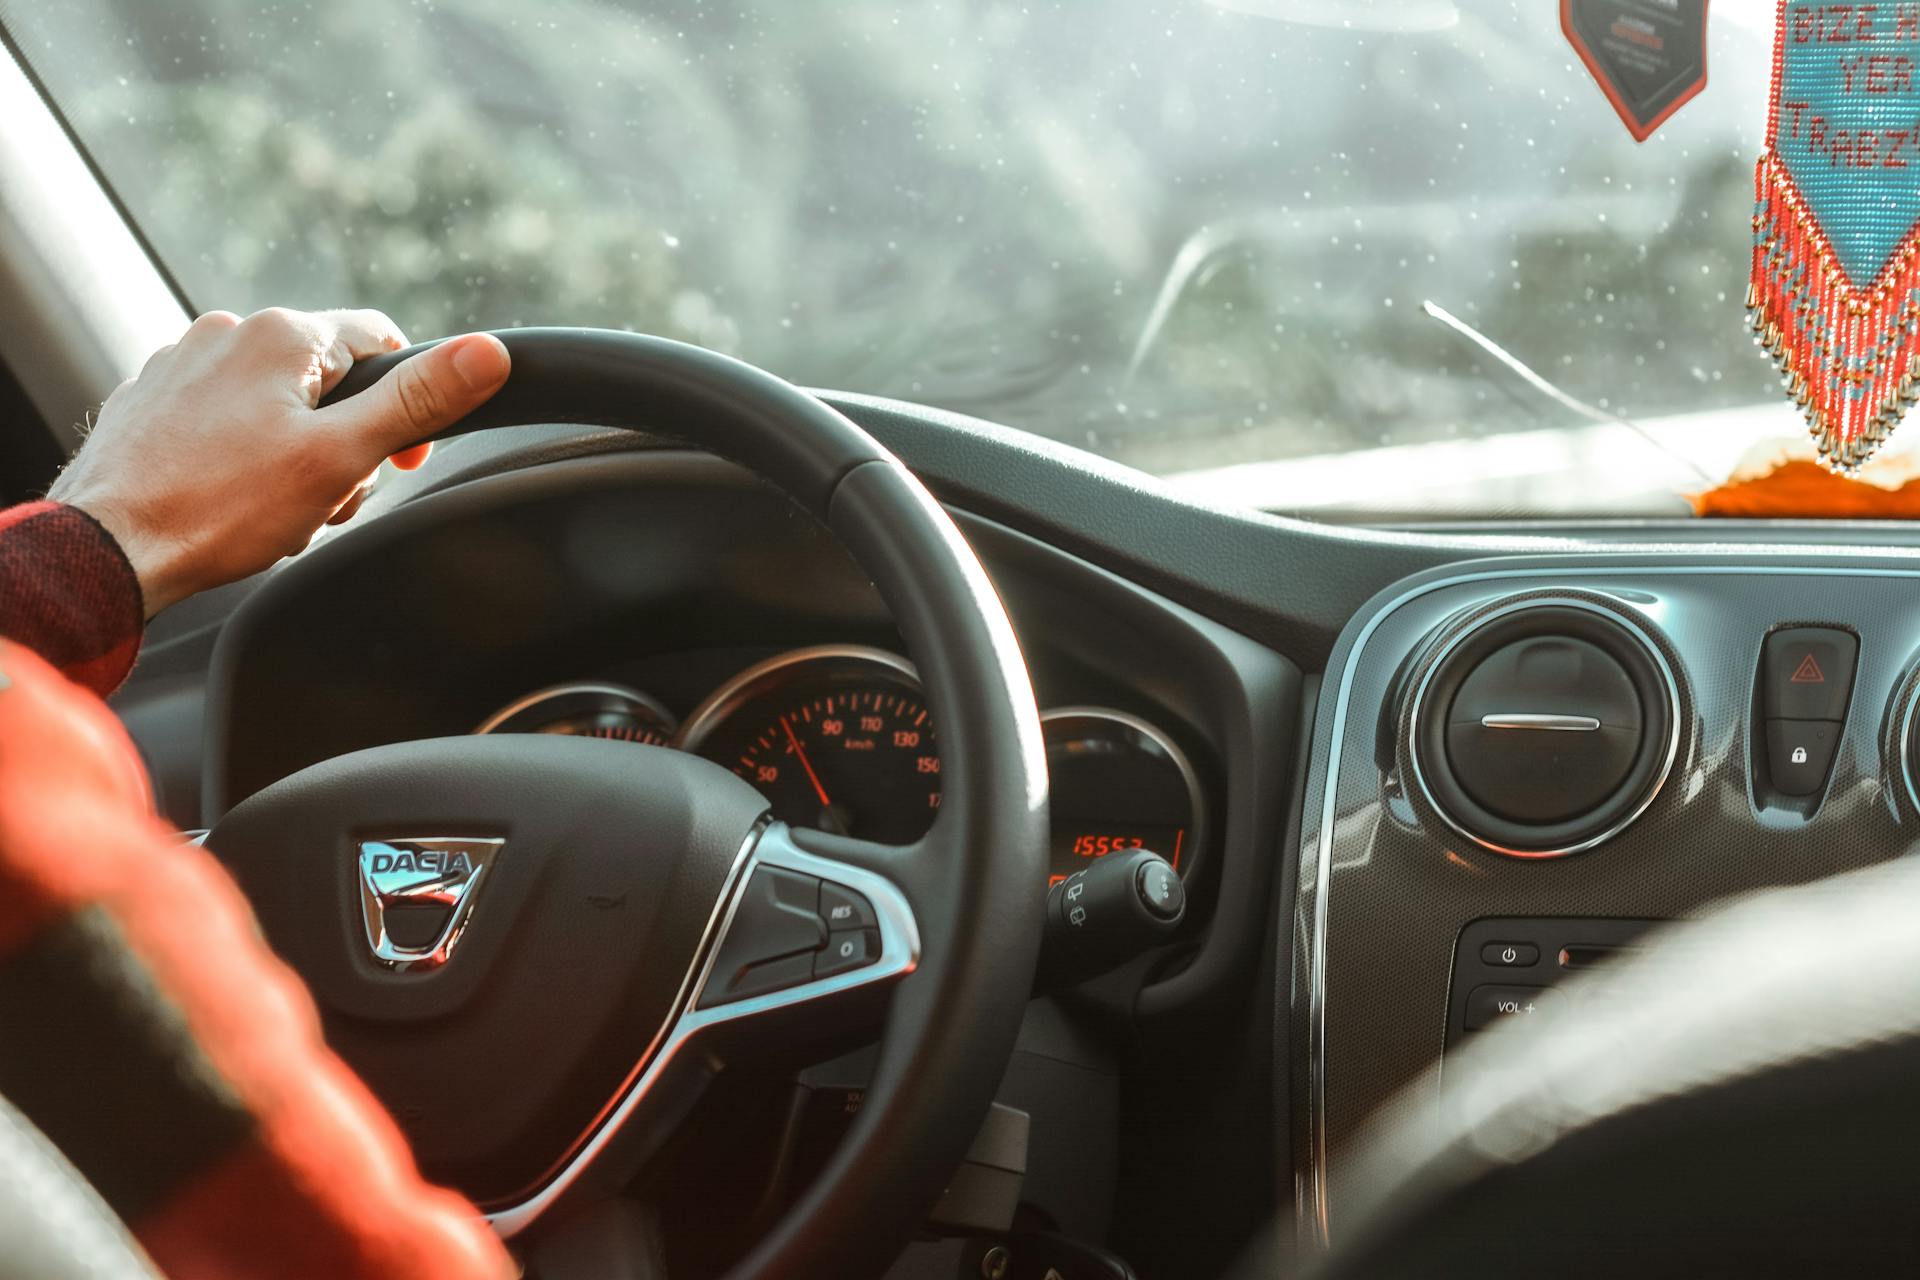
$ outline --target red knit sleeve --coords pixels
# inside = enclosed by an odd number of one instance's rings
[[[0,636],[34,650],[70,679],[104,697],[124,680],[138,652],[144,620],[144,604],[137,576],[116,540],[93,518],[77,508],[53,502],[37,502],[0,510]]]
[[[470,1202],[422,1180],[400,1131],[363,1083],[324,1045],[317,1008],[297,977],[270,953],[239,890],[207,850],[182,843],[150,814],[135,751],[110,711],[23,648],[0,642],[0,1090],[86,1175],[168,1276],[352,1280],[507,1280],[515,1266]]]

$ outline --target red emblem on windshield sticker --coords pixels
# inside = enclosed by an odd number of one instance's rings
[[[1561,0],[1562,30],[1634,138],[1642,142],[1707,85],[1707,20],[1708,0]]]
[[[1747,305],[1757,341],[1777,360],[1787,393],[1803,411],[1825,466],[1849,474],[1877,450],[1920,396],[1920,259],[1916,259],[1916,232],[1920,232],[1920,95],[1916,95],[1916,68],[1920,68],[1920,3],[1841,4],[1779,0],[1766,151],[1757,165],[1752,274]]]

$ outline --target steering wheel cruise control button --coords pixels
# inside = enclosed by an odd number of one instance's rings
[[[1839,740],[1841,724],[1828,721],[1803,721],[1778,719],[1767,722],[1766,730],[1769,768],[1774,788],[1784,795],[1802,797],[1817,794],[1824,784]]]
[[[719,998],[702,1001],[703,1006],[718,1005],[793,987],[809,981],[813,975],[814,952],[804,952],[751,966],[733,978]]]
[[[1477,1031],[1509,1017],[1528,1017],[1547,1012],[1560,1001],[1559,993],[1548,987],[1486,985],[1475,988],[1469,995],[1465,1011],[1464,1028],[1468,1031]]]
[[[1767,720],[1843,721],[1855,673],[1859,641],[1851,633],[1829,628],[1797,628],[1773,632],[1765,640],[1762,699]]]
[[[828,930],[819,913],[821,881],[779,868],[761,866],[753,872],[719,950],[702,1008],[806,980],[811,974],[811,953],[825,944]],[[768,963],[790,957],[799,959],[798,976],[785,982],[786,969],[771,969]]]
[[[834,931],[856,928],[877,928],[878,921],[871,903],[862,895],[841,885],[823,881],[820,888],[819,913],[829,929]]]
[[[825,978],[872,964],[879,958],[880,944],[877,930],[871,929],[835,930],[829,937],[826,947],[813,957],[811,973],[813,978]]]
[[[1530,943],[1495,941],[1484,945],[1480,953],[1482,962],[1490,966],[1503,967],[1528,967],[1537,963],[1539,958],[1539,947]]]

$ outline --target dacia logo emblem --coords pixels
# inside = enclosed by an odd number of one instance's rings
[[[466,928],[480,886],[504,842],[497,838],[419,838],[361,841],[358,856],[360,894],[367,941],[375,959],[395,969],[430,968],[446,963]]]

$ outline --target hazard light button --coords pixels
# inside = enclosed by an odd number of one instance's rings
[[[1838,722],[1844,719],[1856,667],[1858,640],[1852,633],[1832,628],[1794,628],[1770,633],[1765,642],[1762,692],[1765,718],[1770,721],[1777,719]]]

